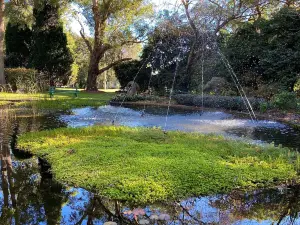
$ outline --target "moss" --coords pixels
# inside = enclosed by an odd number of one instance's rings
[[[297,172],[300,160],[297,153],[281,148],[256,146],[236,141],[230,141],[218,136],[176,132],[169,132],[165,134],[159,129],[95,126],[86,128],[65,128],[22,135],[19,140],[18,147],[46,159],[52,166],[53,173],[57,180],[72,185],[81,187],[98,192],[102,196],[113,199],[124,200],[131,202],[142,203],[179,199],[186,197],[227,192],[236,188],[243,188],[248,189],[272,185],[276,182],[285,182],[298,179]]]

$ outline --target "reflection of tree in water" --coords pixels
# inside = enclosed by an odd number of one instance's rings
[[[14,224],[11,222],[15,220],[15,224],[38,224],[43,221],[47,221],[47,224],[51,225],[60,223],[61,209],[63,204],[67,201],[69,193],[64,190],[61,185],[48,178],[39,177],[37,163],[29,160],[16,164],[13,168],[7,169],[7,175],[5,175],[5,167],[2,166],[6,164],[1,160],[1,169],[2,174],[1,181],[3,193],[3,204],[0,209],[1,214],[1,224]],[[10,156],[6,158],[10,158],[8,161],[12,160]],[[13,173],[9,172],[13,170]]]
[[[24,156],[15,150],[16,140],[18,134],[31,131],[45,129],[45,124],[50,123],[54,127],[58,127],[62,125],[58,119],[46,122],[47,117],[35,117],[23,115],[20,118],[14,111],[4,109],[0,111],[0,148],[1,170],[1,185],[2,195],[0,191],[0,217],[1,225],[10,224],[38,224],[43,221],[47,221],[47,224],[59,224],[62,205],[68,197],[68,193],[62,187],[51,180],[44,177],[40,178],[37,162],[33,159],[27,159],[20,161],[15,161],[11,154],[11,150],[15,153],[19,153],[19,158]]]
[[[224,196],[215,201],[211,202],[211,205],[224,211],[229,211],[232,216],[230,217],[236,220],[246,219],[265,220],[270,220],[278,222],[278,224],[284,219],[290,219],[291,221],[299,218],[298,214],[300,211],[300,194],[299,187],[294,187],[290,189],[275,189],[258,191],[248,194],[238,194],[234,193]]]
[[[136,224],[135,222],[125,217],[121,210],[121,206],[120,202],[111,200],[104,200],[97,196],[89,192],[79,189],[77,190],[81,193],[77,193],[69,198],[68,207],[69,205],[71,213],[64,218],[63,223],[66,224],[74,224],[78,225],[85,224],[91,225],[100,221],[104,222],[107,221],[114,221],[119,223],[117,224]],[[78,204],[78,202],[82,202],[84,204]]]

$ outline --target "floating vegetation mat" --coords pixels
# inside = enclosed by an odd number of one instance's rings
[[[136,203],[147,203],[161,201],[182,199],[187,197],[229,192],[234,189],[255,189],[298,180],[297,172],[300,165],[298,153],[284,148],[267,147],[252,145],[238,141],[231,141],[219,136],[179,132],[172,132],[164,133],[161,129],[119,127],[111,126],[93,126],[85,128],[63,128],[47,131],[28,133],[20,137],[18,141],[18,147],[46,160],[51,164],[53,174],[58,181],[97,192],[101,196]]]

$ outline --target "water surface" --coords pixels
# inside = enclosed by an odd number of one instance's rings
[[[203,112],[191,111],[184,109],[171,109],[171,110],[166,122],[166,108],[156,107],[142,107],[138,107],[130,108],[114,106],[104,106],[97,108],[86,108],[73,110],[73,115],[67,115],[60,117],[64,122],[73,127],[88,126],[97,124],[112,125],[112,124],[136,127],[140,126],[145,127],[160,127],[167,130],[178,130],[190,132],[211,133],[218,134],[233,138],[242,138],[249,141],[253,141],[257,143],[272,143],[277,146],[280,145],[298,150],[300,150],[300,132],[284,124],[275,121],[267,120],[261,120],[253,121],[249,119],[239,118],[235,115],[218,111],[207,111]]]
[[[111,124],[111,119],[116,118],[116,122],[124,125],[139,126],[163,126],[165,117],[161,110],[153,109],[148,109],[145,116],[141,118],[139,109],[115,108],[109,106],[96,109],[87,108],[74,111],[75,115],[66,115],[56,114],[40,116],[33,116],[31,112],[15,111],[0,109],[0,153],[1,157],[0,200],[0,225],[18,224],[23,225],[47,224],[51,225],[58,224],[97,224],[101,225],[108,221],[114,221],[120,224],[208,224],[264,224],[268,225],[275,224],[300,224],[300,187],[292,187],[287,189],[277,188],[246,193],[236,192],[225,195],[205,196],[197,198],[191,198],[177,203],[173,202],[146,206],[135,206],[129,205],[109,199],[103,199],[83,189],[65,186],[56,182],[46,173],[41,173],[37,159],[21,153],[15,148],[18,135],[26,132],[70,126],[85,126],[98,123]],[[190,132],[201,128],[203,132],[215,131],[231,134],[227,131],[240,128],[248,130],[259,128],[248,120],[239,120],[228,114],[216,112],[208,112],[201,115],[194,112],[172,111],[166,129],[175,129],[182,127]],[[265,129],[277,129],[281,130],[288,129],[284,125],[269,121],[262,121],[257,124],[263,124]],[[217,121],[222,122],[219,129]],[[208,123],[211,128],[206,128]]]

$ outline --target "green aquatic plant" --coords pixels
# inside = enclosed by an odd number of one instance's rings
[[[35,155],[46,159],[52,166],[52,172],[57,180],[68,184],[85,188],[97,192],[100,196],[137,203],[143,203],[179,199],[187,197],[228,192],[234,189],[250,189],[269,186],[280,183],[298,180],[297,170],[299,166],[299,158],[297,154],[287,149],[268,146],[263,147],[226,139],[218,136],[178,132],[171,132],[165,133],[159,129],[94,126],[86,128],[64,128],[46,131],[30,133],[21,136],[18,141],[18,147]]]

